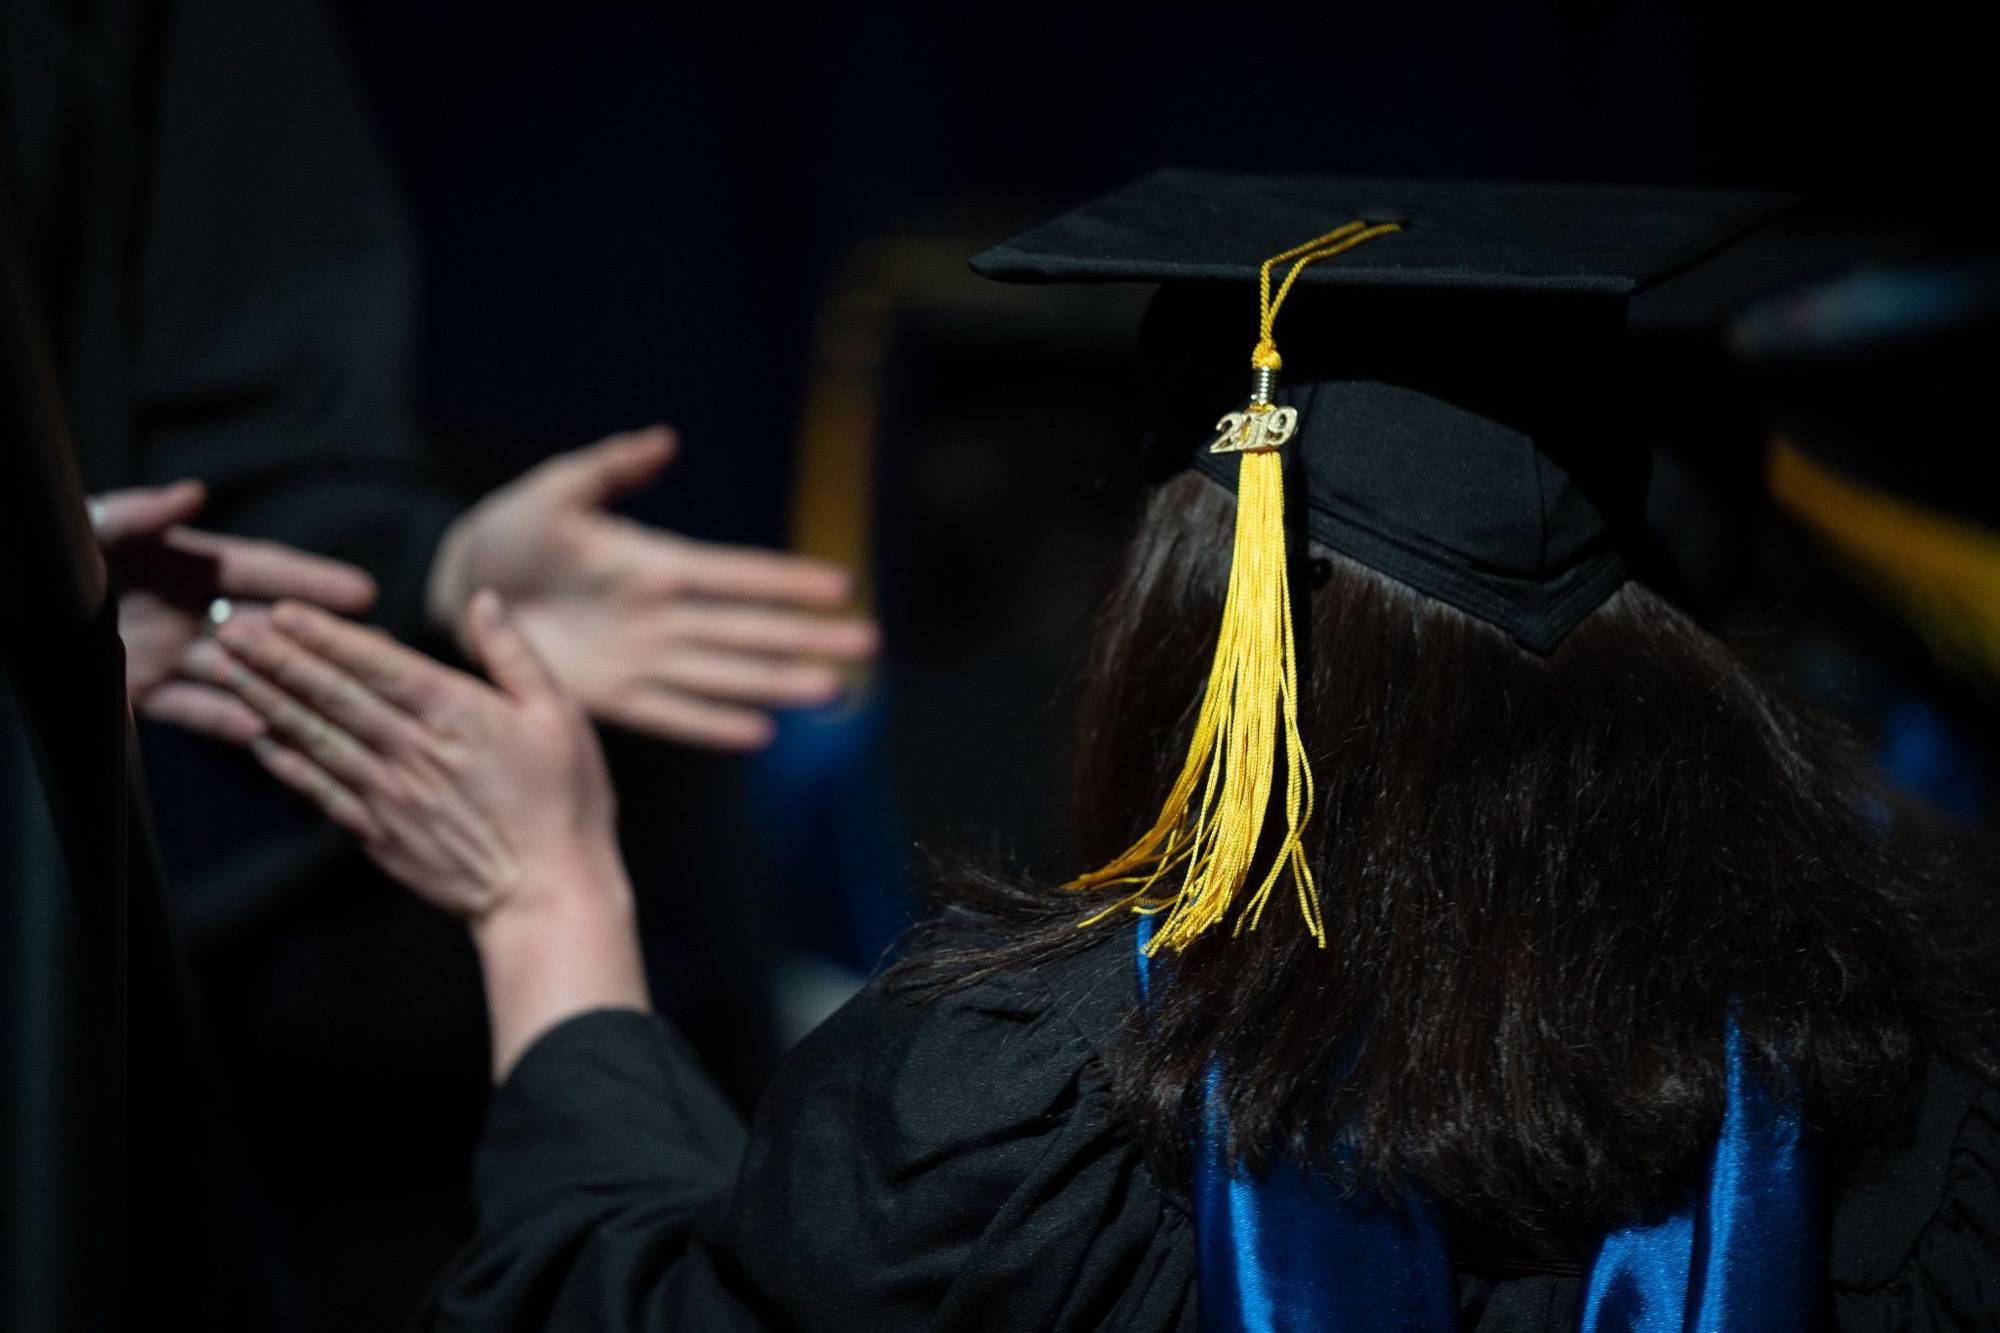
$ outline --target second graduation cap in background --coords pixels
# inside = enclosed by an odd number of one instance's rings
[[[1017,281],[1137,281],[1163,283],[1145,331],[1158,377],[1162,444],[1239,496],[1231,575],[1214,661],[1185,765],[1153,826],[1113,862],[1073,882],[1078,889],[1130,887],[1111,907],[1166,914],[1148,947],[1180,949],[1214,926],[1255,927],[1273,891],[1289,878],[1308,928],[1323,940],[1315,886],[1301,837],[1312,813],[1312,774],[1296,728],[1297,667],[1287,570],[1285,492],[1290,489],[1310,539],[1505,631],[1528,653],[1547,654],[1631,576],[1630,544],[1641,530],[1649,458],[1631,428],[1624,299],[1696,262],[1791,205],[1788,196],[1746,192],[1241,175],[1161,170],[974,258],[980,274]],[[1264,835],[1273,806],[1286,821],[1281,838]]]

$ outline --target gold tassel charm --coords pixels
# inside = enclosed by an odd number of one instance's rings
[[[1123,909],[1166,916],[1147,948],[1179,950],[1234,913],[1233,933],[1256,928],[1279,880],[1289,874],[1307,927],[1322,948],[1326,941],[1316,887],[1302,840],[1314,803],[1312,775],[1298,729],[1297,658],[1289,593],[1280,447],[1296,433],[1297,410],[1272,403],[1276,376],[1282,365],[1272,335],[1275,316],[1303,268],[1399,228],[1355,222],[1273,257],[1262,266],[1260,337],[1252,356],[1253,384],[1247,408],[1223,416],[1210,452],[1239,455],[1236,522],[1229,581],[1216,650],[1185,763],[1153,826],[1111,863],[1066,885],[1079,891],[1133,884],[1131,892],[1082,923],[1087,926]],[[1255,864],[1280,767],[1283,771],[1285,831],[1261,875]],[[1294,261],[1275,297],[1270,289],[1272,268]],[[1164,881],[1177,873],[1179,885],[1169,894]]]
[[[1210,447],[1211,453],[1254,452],[1274,450],[1289,440],[1296,430],[1297,410],[1290,407],[1274,408],[1265,400],[1261,411],[1256,405],[1246,412],[1226,414],[1217,424],[1220,435]]]

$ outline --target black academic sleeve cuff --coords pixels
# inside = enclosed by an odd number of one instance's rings
[[[706,1076],[685,1040],[664,1020],[640,1011],[605,1009],[582,1014],[554,1026],[535,1040],[494,1095],[474,1166],[474,1193],[484,1227],[528,1217],[580,1192],[607,1194],[642,1188],[654,1199],[675,1198],[693,1207],[730,1187],[745,1143],[741,1121]]]

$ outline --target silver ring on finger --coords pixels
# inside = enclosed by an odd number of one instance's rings
[[[203,633],[212,635],[234,615],[234,607],[230,598],[219,596],[212,599],[204,613],[203,622]]]

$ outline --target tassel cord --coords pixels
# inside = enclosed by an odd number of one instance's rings
[[[1252,359],[1255,390],[1247,413],[1225,419],[1220,451],[1246,420],[1258,433],[1256,447],[1241,447],[1235,528],[1229,581],[1214,658],[1185,761],[1153,825],[1117,858],[1065,886],[1083,891],[1129,886],[1131,890],[1080,923],[1087,927],[1121,911],[1166,916],[1145,947],[1148,953],[1182,949],[1236,911],[1232,934],[1258,927],[1274,890],[1289,872],[1308,932],[1325,947],[1323,916],[1302,835],[1314,812],[1314,783],[1298,723],[1299,694],[1296,647],[1286,561],[1282,459],[1276,446],[1289,436],[1290,425],[1270,402],[1268,388],[1282,363],[1272,336],[1277,315],[1305,268],[1400,228],[1354,221],[1270,258],[1260,269],[1260,328]],[[1285,831],[1264,871],[1248,894],[1279,765],[1285,776]],[[1273,293],[1273,268],[1288,261],[1292,265]],[[1164,885],[1177,873],[1179,882],[1170,892]]]

